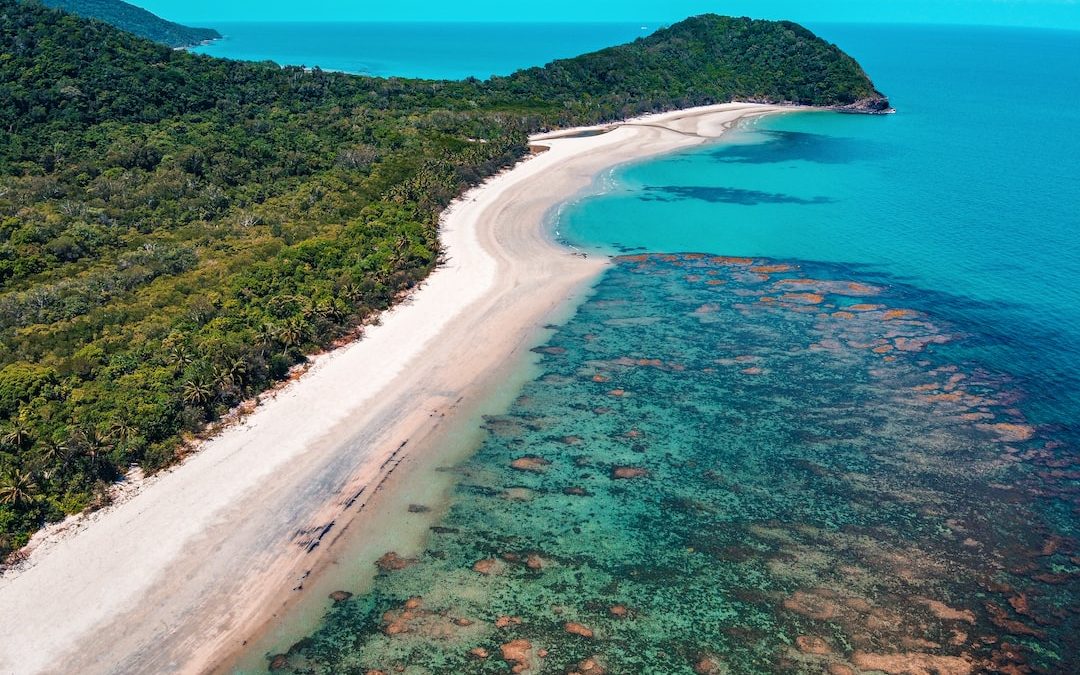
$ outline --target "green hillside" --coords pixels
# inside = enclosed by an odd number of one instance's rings
[[[46,6],[67,11],[82,17],[101,20],[116,27],[144,38],[173,47],[187,47],[223,37],[215,30],[206,28],[195,28],[186,26],[163,19],[148,11],[120,0],[40,0]]]
[[[842,105],[880,97],[855,61],[793,24],[705,16],[693,18],[633,43],[485,82],[382,79],[214,59],[173,50],[98,23],[33,4],[0,0],[0,257],[0,553],[18,546],[43,522],[104,503],[105,487],[135,462],[152,471],[176,462],[184,447],[180,440],[287,374],[289,367],[388,306],[432,269],[438,259],[438,214],[456,195],[524,155],[529,131],[696,104],[747,99]]]

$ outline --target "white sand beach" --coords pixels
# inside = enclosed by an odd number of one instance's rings
[[[464,195],[446,212],[442,232],[445,261],[408,300],[387,313],[356,342],[314,358],[309,372],[265,400],[242,422],[226,429],[176,468],[149,481],[133,497],[88,517],[36,547],[25,564],[0,578],[0,673],[117,673],[206,672],[216,670],[300,594],[299,584],[331,561],[351,520],[372,517],[362,506],[403,454],[422,461],[426,446],[457,412],[481,400],[504,365],[526,356],[544,324],[604,270],[606,260],[581,257],[554,242],[544,225],[550,210],[589,186],[598,172],[622,162],[704,142],[744,117],[791,109],[753,104],[725,104],[638,118],[599,135],[572,137],[565,131],[532,139],[547,149]]]

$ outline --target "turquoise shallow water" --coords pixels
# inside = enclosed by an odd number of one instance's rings
[[[769,118],[717,144],[619,169],[562,212],[554,227],[576,245],[623,254],[572,318],[539,351],[541,371],[504,414],[487,419],[485,440],[474,456],[452,470],[460,479],[446,514],[417,558],[384,557],[373,590],[336,604],[317,631],[274,658],[273,666],[291,672],[529,673],[1067,673],[1080,672],[1080,382],[1079,118],[1080,34],[990,29],[831,26],[819,29],[861,59],[901,112],[885,119],[816,113]]]
[[[271,60],[283,65],[301,65],[368,75],[449,79],[506,75],[518,69],[544,64],[556,58],[565,58],[632,40],[650,33],[660,26],[650,23],[549,23],[297,23],[277,22],[273,23],[220,23],[213,25],[225,38],[192,50],[219,57],[246,60]]]

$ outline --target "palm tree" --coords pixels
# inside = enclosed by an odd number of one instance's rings
[[[194,356],[189,347],[182,337],[174,333],[164,340],[162,346],[165,348],[171,359],[176,372],[179,373],[191,363],[193,362]]]
[[[124,442],[129,441],[138,434],[138,428],[125,418],[116,418],[111,424],[109,430],[109,437],[117,441]]]
[[[22,505],[31,501],[38,490],[37,486],[30,471],[21,471],[17,469],[8,469],[0,479],[0,503],[12,505]]]
[[[37,445],[37,458],[36,463],[39,467],[44,478],[49,479],[54,475],[62,472],[67,468],[71,457],[69,447],[64,441],[51,438]]]
[[[286,355],[290,349],[296,348],[302,345],[310,332],[308,324],[302,319],[298,317],[292,317],[285,322],[278,332],[278,337],[283,345],[282,356]]]
[[[256,337],[257,343],[260,349],[260,358],[265,357],[267,353],[276,342],[278,334],[277,326],[270,322],[263,322],[258,329]]]
[[[186,381],[183,386],[183,400],[188,404],[205,407],[211,402],[216,394],[215,388],[201,377],[196,377]]]
[[[91,427],[87,429],[82,429],[78,432],[76,437],[79,448],[83,454],[90,459],[91,468],[96,470],[99,461],[101,456],[113,448],[113,444],[109,442],[108,438],[98,432],[96,428]]]
[[[0,442],[16,450],[21,450],[32,441],[33,435],[32,425],[22,416],[19,416],[5,427],[0,438]]]

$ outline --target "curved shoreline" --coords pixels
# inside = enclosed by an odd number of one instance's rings
[[[718,136],[740,119],[792,108],[752,104],[724,104],[655,115],[625,123],[604,134],[562,138],[540,135],[530,140],[549,148],[465,194],[446,211],[441,235],[445,260],[414,295],[391,310],[357,342],[315,358],[308,373],[264,402],[244,421],[206,443],[202,450],[124,503],[95,515],[70,535],[33,553],[25,569],[0,579],[0,635],[0,672],[205,672],[232,660],[251,637],[294,604],[306,579],[331,563],[350,526],[395,466],[405,459],[420,461],[451,420],[481,403],[507,363],[522,360],[548,318],[604,269],[606,261],[576,256],[552,240],[543,226],[548,211],[587,187],[599,171],[617,164],[697,144]]]

